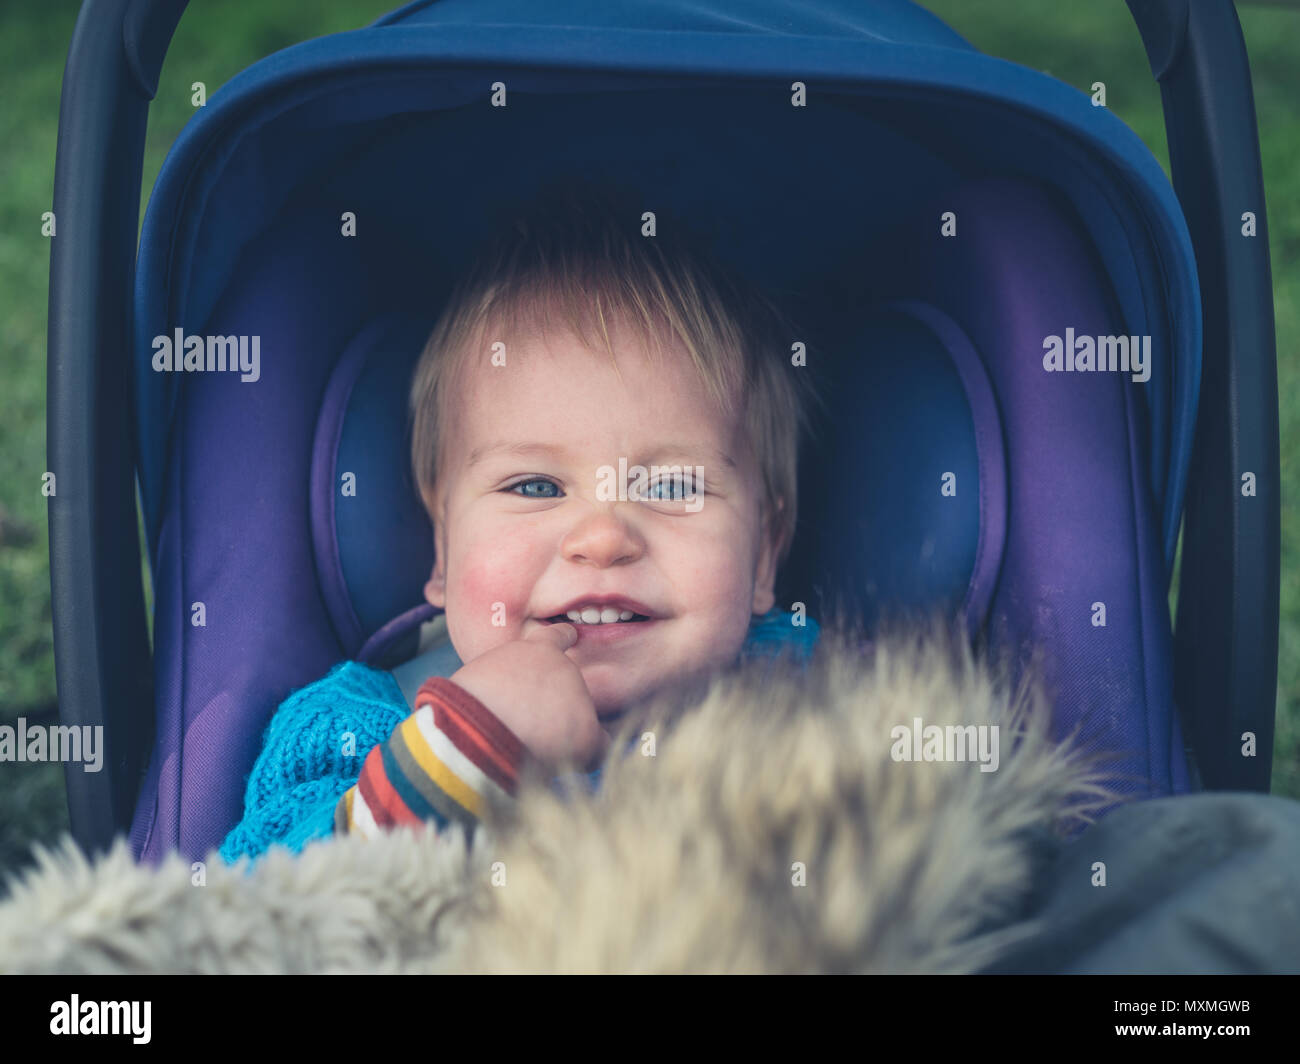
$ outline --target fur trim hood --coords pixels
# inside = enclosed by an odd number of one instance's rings
[[[1003,671],[976,662],[964,642],[933,628],[926,636],[890,636],[870,647],[828,630],[806,671],[760,659],[714,680],[705,691],[654,704],[649,717],[610,746],[619,751],[639,737],[630,754],[608,758],[599,791],[559,793],[540,777],[525,777],[515,804],[491,807],[474,835],[400,830],[374,842],[344,837],[311,844],[298,856],[275,849],[255,865],[226,866],[215,853],[195,867],[175,853],[156,868],[135,865],[124,838],[91,863],[66,835],[54,849],[36,847],[37,866],[15,880],[0,907],[0,968],[7,973],[346,973],[505,972],[638,973],[955,973],[979,971],[1038,929],[1020,917],[1032,891],[1043,840],[1065,838],[1113,800],[1095,763],[1049,738],[1049,708],[1034,685],[1010,688]],[[966,760],[924,760],[940,749]],[[980,734],[994,745],[962,742]]]

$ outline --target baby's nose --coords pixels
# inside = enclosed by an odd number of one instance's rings
[[[565,537],[561,549],[566,560],[603,567],[633,561],[644,553],[644,543],[638,533],[623,519],[609,508],[602,508],[584,517]]]

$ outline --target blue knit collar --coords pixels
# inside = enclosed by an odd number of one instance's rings
[[[817,622],[803,612],[795,613],[784,611],[774,607],[765,614],[752,619],[741,655],[747,658],[776,656],[786,651],[793,653],[798,659],[806,661],[811,654],[820,634],[820,628]]]

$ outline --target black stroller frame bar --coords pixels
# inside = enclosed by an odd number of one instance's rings
[[[104,727],[104,771],[66,773],[72,834],[88,855],[102,850],[129,828],[153,733],[152,657],[145,615],[135,493],[134,403],[131,382],[132,305],[144,143],[148,113],[165,55],[187,0],[84,0],[70,44],[61,97],[54,193],[60,235],[52,242],[48,336],[47,449],[57,489],[48,501],[53,628],[61,723]],[[1162,92],[1174,185],[1194,244],[1203,305],[1205,359],[1186,507],[1174,657],[1175,695],[1205,788],[1268,791],[1270,782],[1277,667],[1280,560],[1279,438],[1273,309],[1262,176],[1248,60],[1233,0],[1127,0]],[[1242,239],[1238,221],[1246,210],[1255,214],[1258,238]],[[1241,476],[1255,473],[1257,495],[1242,496]],[[1242,756],[1243,734],[1255,736],[1255,757]]]
[[[1232,0],[1128,0],[1162,94],[1173,183],[1194,245],[1202,302],[1203,330],[1202,382],[1186,501],[1174,649],[1174,692],[1205,788],[1269,792],[1276,696],[1280,581],[1280,461],[1274,311],[1262,172],[1249,62]],[[1243,214],[1255,215],[1257,236],[1242,236]],[[1243,475],[1254,473],[1256,495],[1243,496]]]

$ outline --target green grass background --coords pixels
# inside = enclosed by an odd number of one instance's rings
[[[45,463],[45,360],[49,241],[41,235],[41,213],[50,210],[61,77],[78,4],[64,0],[35,3],[3,0],[0,9],[0,439],[0,722],[54,723],[56,714],[45,501],[40,489]],[[1295,515],[1300,418],[1296,388],[1300,337],[1300,5],[1241,5],[1240,15],[1252,66],[1266,189],[1278,343],[1283,491],[1281,621],[1277,729],[1273,770],[1273,792],[1300,799],[1300,569]],[[1137,33],[1121,0],[1063,4],[1055,0],[928,0],[926,5],[981,50],[1050,74],[1086,92],[1095,80],[1106,82],[1108,106],[1141,136],[1169,173],[1160,98]],[[175,34],[150,116],[141,210],[169,147],[192,113],[190,85],[203,80],[210,96],[221,84],[261,57],[299,41],[361,26],[398,5],[398,0],[266,0],[196,0]],[[2,763],[0,767],[0,873],[26,865],[33,840],[52,840],[69,827],[62,765]]]

